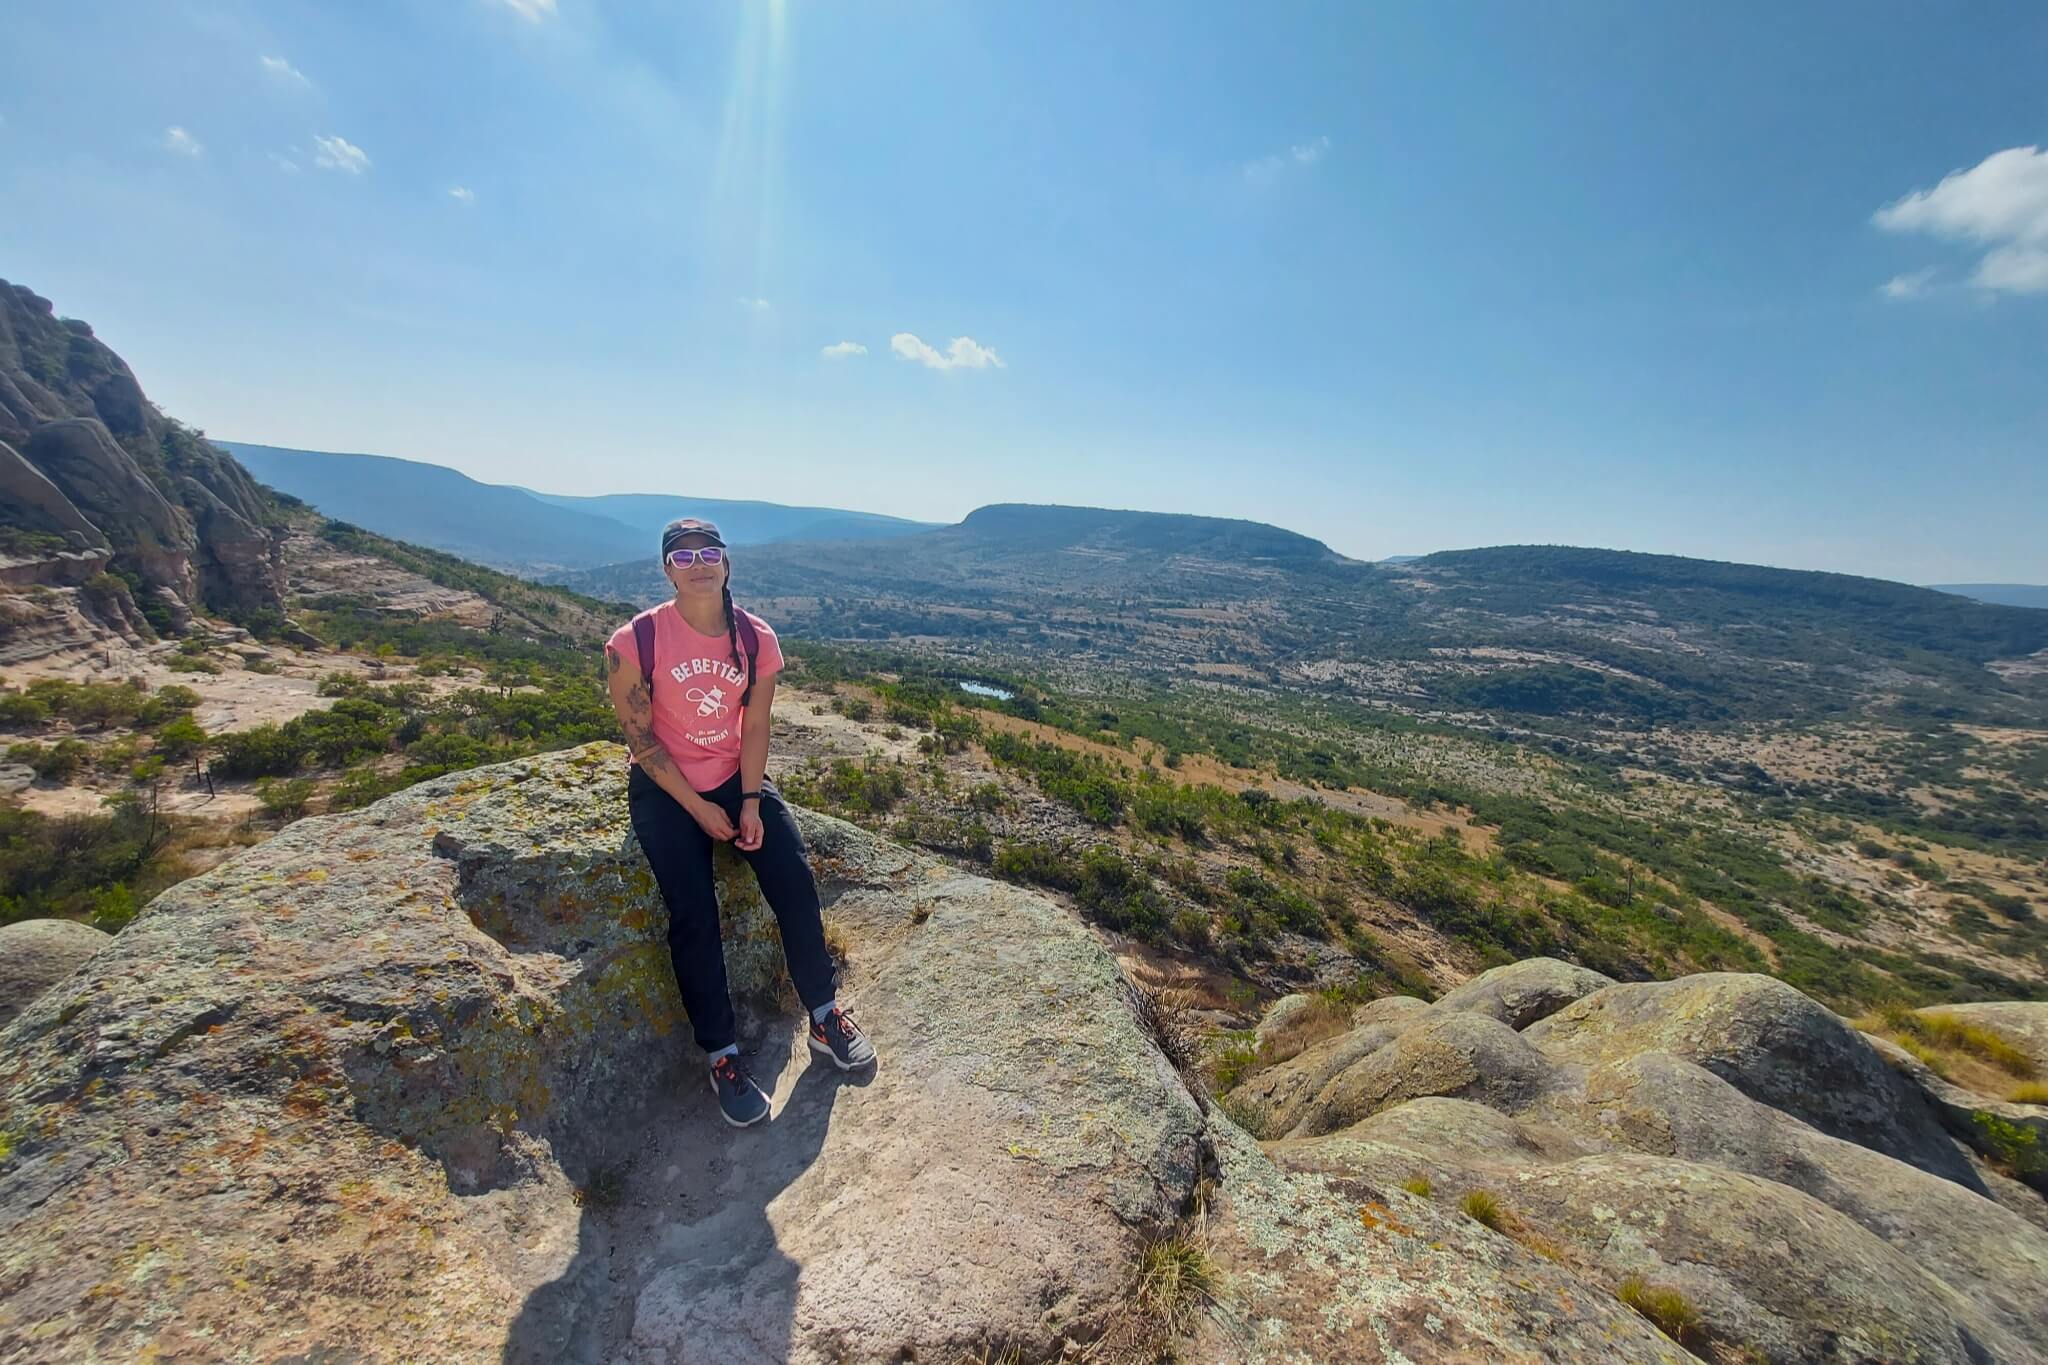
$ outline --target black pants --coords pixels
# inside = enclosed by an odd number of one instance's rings
[[[666,902],[669,916],[668,939],[677,983],[698,1044],[711,1053],[736,1043],[736,1025],[723,956],[712,863],[714,841],[676,801],[636,765],[630,771],[628,794],[632,825]],[[819,897],[795,820],[771,784],[764,781],[760,809],[765,837],[759,850],[734,850],[748,862],[777,921],[790,975],[806,1010],[815,1010],[836,998],[835,970],[824,940]],[[723,809],[737,829],[740,813],[740,779],[737,774],[716,789],[699,794]]]

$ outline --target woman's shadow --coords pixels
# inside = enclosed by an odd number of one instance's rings
[[[873,1068],[847,1074],[810,1053],[799,1018],[785,1015],[742,1044],[745,1059],[775,1103],[771,1120],[746,1129],[731,1128],[721,1117],[700,1054],[676,1065],[643,1108],[612,1123],[609,1143],[579,1172],[583,1208],[576,1255],[559,1276],[531,1293],[509,1330],[502,1357],[506,1365],[611,1361],[633,1344],[650,1358],[721,1365],[781,1365],[790,1355],[800,1265],[781,1251],[769,1214],[770,1204],[808,1170],[822,1149],[839,1088],[869,1083]]]

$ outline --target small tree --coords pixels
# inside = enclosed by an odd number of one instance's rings
[[[189,714],[183,714],[163,726],[157,733],[157,752],[166,759],[174,762],[186,758],[207,742],[208,736]]]

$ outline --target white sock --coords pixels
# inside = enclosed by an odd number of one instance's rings
[[[823,1023],[839,1006],[836,999],[812,1011],[811,1015],[815,1023]]]

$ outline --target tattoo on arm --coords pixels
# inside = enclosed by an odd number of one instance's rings
[[[619,717],[626,735],[629,750],[648,776],[658,778],[664,774],[673,774],[679,778],[681,774],[653,732],[651,693],[644,681],[635,681],[628,693]]]
[[[605,649],[608,676],[615,675],[619,672],[622,666],[622,658],[616,649],[608,645]]]

